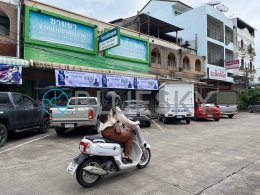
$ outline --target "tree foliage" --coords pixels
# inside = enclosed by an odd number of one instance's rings
[[[256,89],[251,89],[247,90],[242,90],[240,93],[240,109],[245,110],[246,110],[248,106],[254,104],[258,101],[260,101],[260,90]]]

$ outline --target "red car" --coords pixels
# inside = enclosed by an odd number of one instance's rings
[[[219,121],[221,116],[220,112],[220,108],[214,104],[212,103],[203,104],[199,103],[195,103],[195,109],[194,120],[205,119],[213,118],[215,121]]]

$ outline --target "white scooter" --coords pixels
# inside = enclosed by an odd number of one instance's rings
[[[81,154],[72,161],[68,166],[67,171],[72,175],[76,174],[76,178],[79,184],[87,188],[96,185],[102,177],[115,172],[136,167],[140,169],[145,168],[148,164],[150,160],[151,156],[150,146],[144,139],[140,128],[141,127],[137,126],[132,129],[133,137],[133,144],[131,152],[130,157],[134,162],[126,164],[122,163],[124,144],[122,143],[116,142],[104,138],[100,135],[90,136],[85,136],[81,141],[79,145],[79,149]]]

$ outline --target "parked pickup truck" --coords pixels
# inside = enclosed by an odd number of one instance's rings
[[[50,116],[51,124],[55,129],[57,134],[59,135],[63,135],[65,134],[67,129],[81,127],[91,127],[91,130],[95,132],[98,130],[100,122],[99,121],[99,116],[101,113],[101,106],[99,100],[95,97],[72,97],[69,101],[67,107],[68,108],[51,108],[50,111]]]
[[[226,90],[228,91],[219,91],[213,95],[211,99],[212,99],[215,104],[220,108],[220,112],[222,116],[228,116],[229,118],[233,118],[238,112],[238,100],[239,102],[238,92],[234,91],[230,91]]]
[[[33,129],[37,128],[39,133],[45,133],[48,131],[49,123],[49,115],[42,109],[41,105],[39,105],[33,100],[28,96],[23,94],[10,92],[0,92],[0,148],[4,145],[7,139],[8,135],[14,133]]]

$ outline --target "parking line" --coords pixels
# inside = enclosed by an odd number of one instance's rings
[[[47,135],[46,135],[36,139],[29,141],[19,145],[13,147],[0,152],[0,154],[4,153],[11,150],[15,149],[27,144],[40,140],[45,138],[54,134],[55,134],[57,133],[52,133]]]
[[[159,129],[163,131],[164,129],[153,120],[152,121]]]

